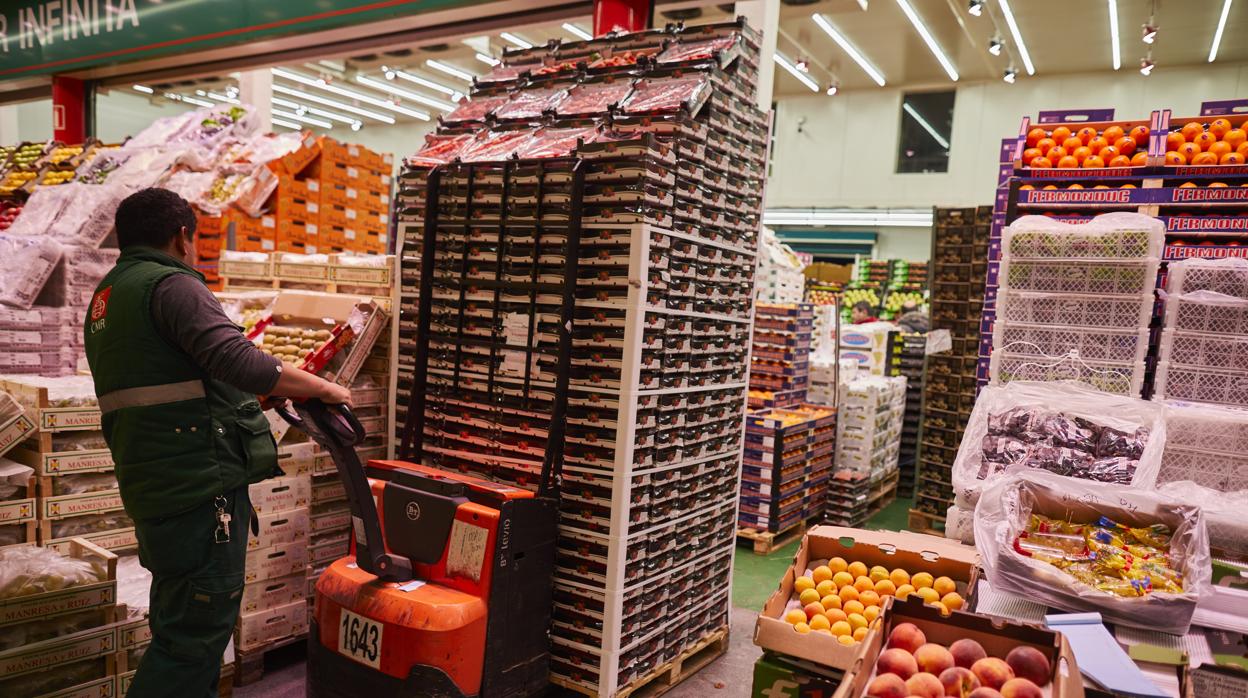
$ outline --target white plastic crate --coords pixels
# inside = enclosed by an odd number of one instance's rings
[[[1162,334],[1159,359],[1172,364],[1248,371],[1248,335],[1225,335],[1175,331],[1167,328]]]
[[[1019,323],[1041,325],[1073,325],[1109,328],[1136,328],[1148,325],[1155,300],[1150,296],[1122,297],[1015,291],[1003,291],[998,300],[997,320]]]
[[[1159,261],[1155,258],[1133,261],[1092,261],[1012,260],[1007,257],[1001,264],[1000,285],[1003,290],[1102,295],[1150,297],[1155,286]]]
[[[1010,354],[995,350],[990,361],[990,379],[996,383],[1007,383],[1018,380],[1049,382],[1065,380],[1074,380],[1082,382],[1098,390],[1119,395],[1138,396],[1143,386],[1145,367],[1143,362],[1129,363],[1095,362],[1069,357],[1056,359]]]
[[[1170,402],[1165,405],[1165,416],[1167,428],[1167,447],[1173,446],[1177,448],[1211,450],[1232,454],[1248,454],[1248,410],[1175,402]]]
[[[1164,227],[1156,218],[1133,213],[1112,213],[1098,216],[1089,223],[1072,225],[1044,216],[1025,216],[1015,221],[1003,231],[1003,249],[1010,259],[1103,259],[1107,260],[1140,259],[1160,257],[1164,244]]]
[[[1236,259],[1223,259],[1213,260],[1193,258],[1169,264],[1167,274],[1167,292],[1171,294],[1184,294],[1202,290],[1211,291],[1235,297],[1248,299],[1248,260]]]
[[[1248,300],[1210,291],[1198,291],[1193,293],[1171,295],[1165,299],[1165,314],[1164,325],[1168,328],[1185,331],[1234,335],[1248,335]]]
[[[1056,359],[1074,352],[1082,359],[1092,361],[1103,361],[1136,363],[1144,360],[1148,348],[1149,330],[1147,326],[1128,329],[1106,329],[1099,326],[1051,326],[1016,324],[1008,321],[995,323],[993,347],[998,351],[1005,351],[1011,354],[1042,357]]]
[[[1248,453],[1230,454],[1193,449],[1181,448],[1167,444],[1163,457],[1157,481],[1157,485],[1177,481],[1191,481],[1204,487],[1222,492],[1236,491],[1248,487]]]
[[[1235,406],[1248,406],[1248,372],[1204,367],[1190,367],[1159,361],[1156,374],[1154,396],[1156,398]]]

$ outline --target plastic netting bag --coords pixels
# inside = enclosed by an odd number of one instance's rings
[[[975,507],[982,490],[1014,468],[1046,470],[1071,479],[1111,482],[1150,490],[1156,481],[1166,437],[1166,426],[1159,403],[1103,393],[1076,382],[1034,382],[1018,381],[1003,386],[985,385],[975,403],[951,472],[956,505],[969,510]]]
[[[106,570],[102,560],[71,558],[51,549],[31,546],[20,546],[0,549],[0,600],[63,589],[98,582],[106,578]]]
[[[215,173],[211,171],[195,171],[187,169],[179,171],[172,174],[162,183],[162,187],[177,194],[188,201],[198,201],[211,186],[216,177]]]
[[[1099,612],[1106,621],[1179,635],[1187,633],[1199,597],[1207,591],[1211,577],[1209,539],[1202,510],[1155,492],[1117,485],[1073,480],[1042,471],[1018,471],[992,482],[975,508],[974,535],[988,583],[996,590],[1065,610]]]
[[[0,234],[0,259],[5,260],[0,272],[0,304],[26,309],[33,305],[63,255],[63,248],[59,243],[47,236],[29,237]]]

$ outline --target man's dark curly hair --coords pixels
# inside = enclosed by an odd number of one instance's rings
[[[146,188],[132,194],[122,201],[115,214],[115,222],[118,245],[122,249],[137,245],[160,249],[166,247],[171,240],[185,228],[187,239],[193,239],[196,227],[196,218],[190,204],[179,195],[166,189]]]

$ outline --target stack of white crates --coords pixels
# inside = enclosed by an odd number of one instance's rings
[[[1164,329],[1161,340],[1155,394],[1159,398],[1235,406],[1248,406],[1248,261],[1235,259],[1215,260],[1191,259],[1169,265]]]
[[[803,273],[804,265],[789,246],[779,241],[774,232],[764,227],[761,236],[756,280],[757,300],[761,303],[802,303],[805,295],[805,277]]]
[[[859,526],[882,506],[885,500],[896,488],[901,435],[906,401],[906,378],[860,374],[840,384],[839,390],[836,452],[833,477],[829,486],[827,516],[829,521],[838,525]]]
[[[888,322],[872,322],[852,325],[844,324],[840,327],[839,346],[839,358],[853,360],[861,371],[874,375],[884,375],[888,356],[889,334],[897,330],[897,326]]]
[[[1164,243],[1164,227],[1153,217],[1132,213],[1102,214],[1086,224],[1067,224],[1042,216],[1024,216],[1005,229],[990,374],[992,382],[1078,380],[1109,393],[1139,396],[1145,380],[1145,362],[1160,253]]]

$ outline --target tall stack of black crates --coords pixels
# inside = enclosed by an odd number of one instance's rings
[[[397,229],[401,275],[396,386],[399,457],[419,457],[427,464],[533,488],[548,469],[561,497],[550,666],[552,681],[583,694],[605,698],[633,691],[665,667],[725,638],[741,470],[753,289],[770,118],[755,107],[759,36],[739,21],[694,27],[682,26],[507,52],[407,162],[399,181]]]
[[[928,355],[926,362],[919,436],[918,469],[914,508],[910,512],[911,530],[939,530],[943,528],[947,511],[953,502],[951,470],[977,394],[976,370],[984,297],[992,207],[981,206],[976,208],[935,209],[931,263],[930,330],[948,330],[952,345],[949,351]]]
[[[889,376],[903,376],[907,377],[906,390],[906,400],[900,444],[897,496],[914,497],[917,477],[917,462],[923,388],[924,369],[927,341],[926,333],[893,332],[889,335],[884,373]]]

